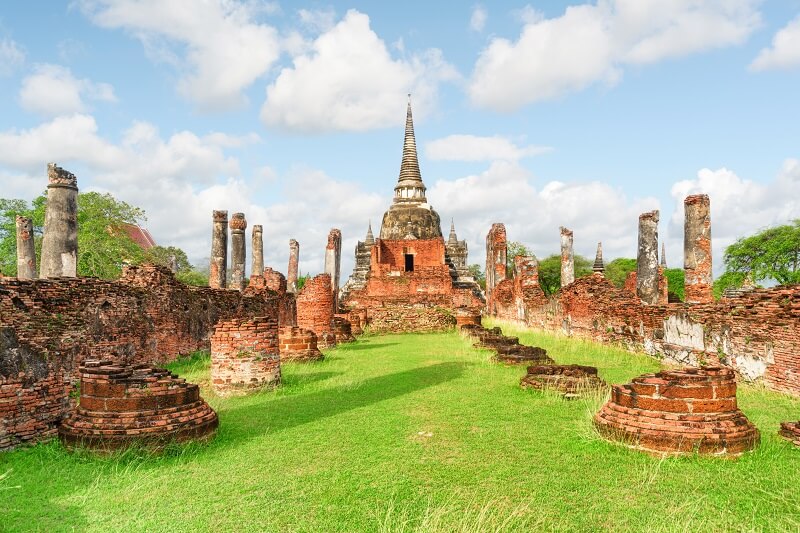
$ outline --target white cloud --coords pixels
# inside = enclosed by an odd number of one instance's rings
[[[302,9],[298,10],[298,17],[303,25],[316,32],[323,32],[328,31],[334,26],[336,18],[336,12],[331,8],[321,10],[316,10]]]
[[[0,39],[0,76],[6,76],[11,74],[14,70],[25,62],[25,52],[16,42],[8,38]]]
[[[519,146],[509,139],[498,135],[492,136],[485,136],[463,135],[456,134],[428,142],[425,146],[426,155],[431,159],[436,160],[467,161],[488,161],[499,160],[514,161],[524,158],[538,155],[552,151],[552,147],[530,145],[524,146]]]
[[[407,59],[393,59],[384,42],[371,30],[368,16],[351,9],[334,27],[314,40],[310,52],[295,56],[292,67],[283,69],[275,81],[267,89],[265,102],[261,110],[261,119],[265,124],[295,131],[318,132],[338,130],[361,131],[401,124],[404,118],[405,94],[412,92],[416,111],[421,114],[431,107],[435,99],[438,85],[442,80],[454,79],[457,75],[451,66],[444,61],[439,50],[433,49]]]
[[[533,174],[516,162],[498,161],[492,163],[486,171],[454,180],[440,180],[429,189],[427,197],[445,221],[453,217],[459,237],[468,240],[471,263],[484,264],[485,236],[493,222],[504,222],[510,240],[525,243],[540,258],[559,253],[559,227],[563,225],[574,231],[576,253],[593,258],[597,243],[602,240],[606,258],[635,256],[636,248],[638,214],[659,207],[655,198],[628,198],[621,190],[600,182],[576,183],[550,182],[536,188]]]
[[[683,201],[687,195],[704,193],[709,195],[711,203],[712,243],[714,270],[717,275],[724,270],[722,260],[725,248],[741,237],[749,236],[766,227],[783,224],[800,217],[800,160],[788,159],[775,179],[771,182],[763,183],[741,178],[728,168],[713,170],[705,168],[698,171],[696,179],[679,181],[672,186],[671,194],[675,201],[675,208],[669,226],[670,243],[668,247],[679,251],[683,249],[683,230],[684,218]],[[670,266],[683,267],[682,254],[677,253]]]
[[[613,84],[618,81],[625,65],[642,65],[715,48],[740,44],[760,25],[760,16],[756,8],[758,0],[673,0],[667,3],[660,0],[602,0],[596,5],[587,4],[567,7],[562,16],[549,19],[542,18],[530,10],[524,10],[527,21],[515,42],[502,38],[494,38],[478,58],[468,88],[469,96],[475,105],[509,112],[528,103],[554,98],[570,92],[581,90],[597,82]]]
[[[798,16],[775,34],[770,47],[762,49],[749,67],[751,71],[760,71],[774,69],[783,69],[796,67],[800,66],[800,16]]]
[[[474,31],[478,32],[482,32],[485,26],[486,21],[488,17],[488,12],[484,7],[480,6],[474,6],[470,19],[470,28]]]
[[[85,111],[87,107],[85,100],[116,102],[113,87],[107,83],[95,83],[88,79],[81,79],[75,78],[69,69],[62,66],[50,64],[42,64],[35,67],[33,73],[24,78],[19,94],[19,103],[25,110],[35,112],[47,116],[55,116]]]
[[[241,92],[264,74],[279,57],[278,33],[271,26],[257,22],[261,14],[275,12],[276,4],[230,0],[217,0],[200,3],[192,0],[172,0],[165,2],[158,0],[79,0],[79,6],[94,24],[107,28],[127,30],[137,37],[151,56],[174,65],[181,73],[177,88],[180,93],[203,109],[213,110],[230,109],[244,104],[247,100]]]

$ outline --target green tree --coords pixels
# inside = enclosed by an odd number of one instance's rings
[[[541,288],[547,296],[551,295],[557,291],[560,287],[561,279],[561,255],[552,255],[539,262],[539,279]],[[592,269],[593,261],[579,255],[574,255],[574,261],[575,279],[592,274]]]
[[[604,274],[606,278],[612,282],[616,287],[621,288],[626,280],[629,273],[637,270],[637,260],[628,258],[617,258],[606,264]]]
[[[800,218],[789,224],[765,229],[749,237],[741,238],[727,248],[724,255],[724,262],[727,272],[741,274],[745,276],[749,275],[754,282],[766,280],[774,280],[781,284],[800,283]],[[729,280],[733,280],[732,275]]]
[[[513,276],[514,264],[514,258],[518,256],[533,256],[532,251],[522,243],[515,241],[511,241],[507,243],[506,275],[508,279]]]
[[[741,288],[747,276],[746,274],[739,272],[733,272],[727,271],[713,281],[713,294],[716,300],[717,299],[721,298],[724,291],[728,288]]]
[[[34,234],[34,240],[38,258],[41,245],[41,238],[44,219],[44,209],[36,209],[36,205],[29,205],[26,201],[19,199],[0,199],[0,271],[6,275],[15,276],[17,272],[16,255],[16,214],[33,218]]]
[[[162,246],[155,246],[143,252],[142,262],[156,264],[171,268],[173,259],[174,258],[177,268],[176,274],[190,272],[193,268],[185,252],[181,249],[177,247],[171,246],[166,247]]]
[[[468,266],[468,269],[471,276],[473,276],[481,288],[485,290],[485,273],[482,267],[478,264],[473,264]]]
[[[681,301],[685,301],[685,271],[680,268],[668,268],[664,270],[664,274],[667,280],[668,286],[668,292],[673,294],[678,297]]]

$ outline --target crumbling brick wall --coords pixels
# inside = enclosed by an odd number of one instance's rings
[[[280,385],[281,377],[278,336],[278,318],[264,317],[254,317],[246,319],[237,318],[219,321],[211,338],[211,381],[214,391],[220,396],[239,395],[269,387]]]
[[[333,293],[331,287],[331,276],[327,274],[319,274],[313,278],[307,279],[303,288],[297,296],[297,326],[313,331],[318,336],[318,343],[321,347],[332,346],[336,344],[332,328],[333,310]]]
[[[119,281],[109,281],[92,278],[57,278],[46,280],[18,280],[14,278],[0,278],[0,449],[54,435],[58,421],[74,406],[69,397],[78,381],[78,366],[86,359],[112,359],[126,363],[160,364],[178,355],[209,348],[209,339],[214,324],[221,319],[237,317],[268,316],[277,318],[281,300],[275,295],[244,295],[236,291],[186,286],[175,280],[174,275],[163,266],[128,267]]]
[[[720,364],[731,367],[746,379],[760,379],[773,389],[800,395],[800,285],[755,290],[735,298],[724,298],[719,301],[701,304],[674,303],[654,305],[646,305],[630,291],[617,288],[599,273],[576,280],[569,287],[564,287],[545,303],[527,307],[525,323],[532,326],[590,338],[598,341],[615,343],[687,365]]]

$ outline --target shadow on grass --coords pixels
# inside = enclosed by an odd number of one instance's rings
[[[216,445],[221,445],[268,433],[276,432],[319,420],[444,383],[459,377],[470,363],[447,362],[424,366],[401,372],[379,376],[343,386],[305,394],[282,397],[267,401],[260,405],[245,404],[219,410],[220,428]]]
[[[400,343],[393,343],[395,342],[381,343],[357,342],[355,343],[343,344],[338,347],[344,351],[369,350],[377,348],[381,348],[398,345]]]

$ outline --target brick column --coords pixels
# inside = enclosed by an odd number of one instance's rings
[[[77,199],[78,195],[77,178],[71,173],[66,171],[52,163],[47,166],[48,174],[48,182],[47,201],[41,254],[40,277],[44,278],[64,276],[69,277],[77,277],[77,255],[78,251],[77,226]]]
[[[324,272],[331,276],[331,288],[333,295],[333,313],[338,312],[340,270],[341,254],[341,231],[335,228],[330,230],[326,247],[324,265]]]
[[[246,257],[246,250],[245,231],[247,224],[245,217],[243,213],[234,213],[229,224],[231,231],[231,261],[232,265],[231,282],[231,288],[240,291],[244,290],[245,265]]]
[[[281,376],[278,337],[278,319],[266,317],[255,317],[247,319],[236,319],[218,321],[211,339],[211,377],[212,385],[216,393],[221,396],[246,394],[251,391],[274,387],[280,384]]]
[[[658,303],[659,297],[659,269],[658,246],[658,232],[659,212],[658,210],[640,214],[639,221],[636,290],[638,296],[645,303],[653,305]]]
[[[684,202],[685,215],[684,238],[685,299],[688,303],[704,303],[713,301],[712,253],[711,240],[710,200],[707,194],[687,196]]]
[[[213,210],[212,237],[211,253],[209,271],[209,287],[218,289],[225,288],[227,284],[227,254],[228,232],[228,212],[225,210]]]
[[[260,225],[254,225],[252,229],[252,254],[251,275],[256,275],[260,276],[263,275],[264,268],[263,249],[263,227]]]
[[[491,227],[486,239],[486,291],[487,307],[491,315],[493,313],[491,297],[494,289],[497,285],[506,278],[507,244],[506,230],[504,224],[500,223],[494,223]]]
[[[289,244],[289,258],[287,276],[287,291],[291,293],[297,293],[298,270],[300,247],[298,242],[294,239],[290,239]]]
[[[332,323],[333,317],[333,307],[330,274],[324,273],[307,280],[304,287],[297,296],[297,326],[313,331],[318,336],[318,343],[320,347],[332,346],[336,344]]]
[[[573,283],[575,278],[574,271],[573,233],[573,231],[561,226],[560,231],[561,253],[561,278],[560,283],[562,287]]]
[[[17,279],[36,279],[36,260],[34,243],[33,224],[31,218],[16,215],[16,238],[17,260]]]

